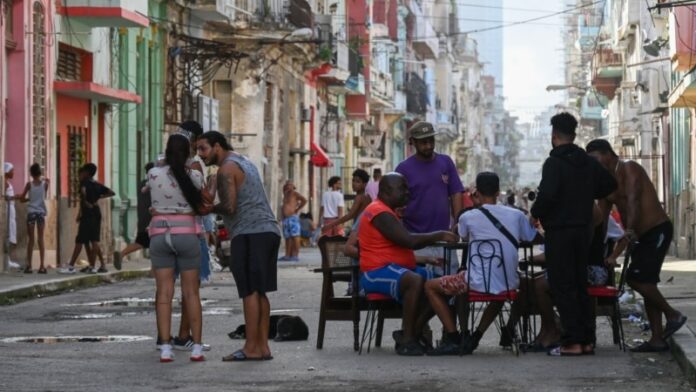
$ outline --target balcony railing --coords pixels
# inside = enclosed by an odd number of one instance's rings
[[[412,42],[413,48],[418,54],[424,58],[434,59],[437,58],[439,50],[439,42],[430,20],[423,12],[419,3],[415,0],[409,0],[409,8],[414,17],[412,33]]]
[[[596,76],[610,78],[620,78],[624,72],[622,67],[623,61],[621,54],[615,52],[609,48],[602,48],[595,53],[593,60],[594,67],[596,71]]]
[[[313,15],[309,3],[305,0],[197,0],[191,3],[187,1],[186,5],[203,20],[211,20],[235,22],[262,23],[272,22],[282,25],[289,24],[299,28],[306,27],[313,27]]]
[[[394,92],[394,88],[391,75],[383,73],[374,68],[370,68],[370,94],[375,97],[386,102],[389,106],[393,106]]]

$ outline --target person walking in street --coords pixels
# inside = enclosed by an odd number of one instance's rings
[[[357,169],[352,174],[352,186],[353,190],[356,194],[351,207],[347,214],[325,225],[322,229],[323,232],[330,232],[336,227],[341,227],[346,222],[353,220],[355,224],[359,219],[360,215],[363,211],[373,200],[365,193],[365,188],[369,180],[369,175],[365,170]]]
[[[626,280],[629,286],[638,292],[644,299],[647,316],[650,324],[651,336],[649,340],[630,350],[634,352],[660,352],[669,350],[666,340],[686,323],[687,317],[672,307],[666,300],[657,286],[663,262],[672,240],[673,226],[659,201],[654,185],[641,165],[634,161],[621,161],[606,140],[597,139],[590,142],[587,146],[588,153],[597,159],[611,174],[618,184],[618,189],[600,202],[605,218],[609,215],[613,204],[617,206],[624,225],[625,234],[631,244],[638,240],[631,252],[631,263],[627,271]],[[663,329],[662,320],[663,313],[666,319],[666,325]]]
[[[148,179],[146,178],[140,182],[137,197],[137,231],[135,241],[129,244],[120,252],[116,252],[114,260],[114,266],[117,270],[121,270],[123,258],[130,254],[142,249],[148,249],[150,241],[148,230],[151,219],[151,215],[150,211],[151,205],[151,199],[149,190],[147,187]],[[144,168],[146,175],[155,166],[153,162],[148,162]]]
[[[8,206],[7,217],[7,239],[9,243],[8,256],[9,254],[8,267],[14,269],[19,269],[20,265],[16,261],[17,234],[15,201],[16,197],[11,181],[14,176],[14,167],[12,163],[8,162],[4,162],[3,168],[4,170],[4,185],[5,197]]]
[[[199,239],[203,229],[196,216],[208,213],[212,205],[210,198],[202,195],[203,178],[200,172],[186,167],[190,152],[190,144],[186,137],[176,134],[169,137],[165,152],[165,166],[152,168],[148,173],[148,188],[151,195],[153,216],[149,227],[150,245],[150,257],[156,280],[156,310],[159,339],[162,344],[160,348],[160,362],[173,362],[171,330],[171,317],[175,278],[175,272],[180,273],[182,297],[182,306],[187,308],[181,317],[187,317],[193,342],[190,361],[204,361],[202,338],[202,315],[199,291],[200,252]]]
[[[273,359],[268,342],[270,323],[270,303],[266,294],[277,290],[277,260],[280,241],[280,232],[278,224],[270,206],[257,168],[248,158],[234,152],[224,136],[218,132],[210,131],[203,134],[197,145],[198,153],[207,165],[215,165],[219,167],[217,175],[217,192],[220,202],[213,207],[212,211],[222,216],[230,233],[232,254],[231,261],[231,268],[243,306],[246,329],[246,340],[243,348],[223,357],[223,361],[267,360]]]
[[[278,260],[281,261],[289,261],[298,262],[301,236],[301,223],[298,214],[301,209],[307,204],[307,199],[299,193],[291,180],[288,180],[283,188],[282,212],[283,216],[282,225],[285,242],[285,255]]]
[[[344,236],[345,234],[342,226],[330,226],[331,223],[339,219],[343,214],[345,203],[343,194],[341,190],[342,187],[341,178],[337,176],[333,176],[328,181],[329,189],[323,193],[319,217],[321,219],[320,226],[322,230],[321,236]],[[325,230],[323,229],[328,226],[329,226],[330,230]]]
[[[78,231],[75,242],[75,247],[70,261],[68,266],[58,271],[59,273],[68,274],[75,274],[74,266],[81,251],[84,245],[89,261],[89,265],[81,270],[81,272],[88,273],[103,273],[108,272],[105,266],[104,260],[100,245],[101,225],[101,213],[98,203],[99,199],[112,197],[116,194],[110,189],[95,180],[94,177],[97,172],[97,166],[92,163],[87,163],[81,167],[79,171],[80,189],[80,207],[77,218],[78,226]],[[96,270],[96,258],[98,257],[100,261],[100,268]]]
[[[379,188],[379,182],[382,176],[382,172],[381,168],[375,168],[373,171],[373,177],[368,183],[365,189],[365,193],[371,198],[371,202],[377,200]]]
[[[27,202],[27,233],[28,237],[27,248],[27,255],[24,273],[32,273],[32,260],[35,238],[38,243],[40,260],[40,265],[37,273],[42,274],[46,274],[45,261],[45,251],[44,236],[45,222],[47,211],[45,200],[48,191],[49,183],[49,179],[43,177],[42,167],[37,162],[30,166],[30,173],[32,180],[27,183],[21,196],[19,201]]]
[[[545,232],[545,252],[549,283],[553,299],[559,312],[563,328],[562,345],[547,352],[554,356],[574,356],[593,353],[594,331],[590,299],[587,293],[587,264],[591,239],[593,212],[595,200],[604,198],[616,189],[617,185],[611,174],[581,148],[573,143],[576,135],[577,121],[571,114],[563,112],[551,118],[553,148],[543,166],[537,197],[531,211],[532,216],[540,220]]]
[[[411,126],[408,132],[410,145],[415,149],[415,153],[397,166],[395,171],[404,175],[408,181],[411,198],[406,208],[403,218],[404,225],[411,233],[425,233],[451,229],[454,220],[463,207],[462,197],[464,190],[455,165],[452,159],[448,156],[434,152],[436,132],[431,123],[420,121]],[[416,251],[416,255],[428,257],[442,257],[442,248],[429,247]],[[442,274],[441,268],[436,268],[436,274]],[[456,257],[452,257],[453,263],[456,263]],[[452,270],[457,270],[454,264]]]

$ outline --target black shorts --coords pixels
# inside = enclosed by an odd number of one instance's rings
[[[88,244],[94,242],[99,242],[100,240],[101,216],[82,216],[79,223],[78,228],[78,233],[75,240],[76,243],[84,244]]]
[[[147,230],[145,231],[138,231],[134,242],[140,245],[145,249],[149,248],[150,244],[150,238]]]
[[[658,283],[660,280],[659,276],[664,259],[672,241],[673,231],[673,227],[671,222],[667,221],[649,230],[640,237],[631,255],[631,261],[627,273],[627,278],[642,283]]]
[[[231,271],[235,280],[240,298],[244,298],[256,292],[263,294],[277,290],[277,261],[280,242],[280,235],[270,232],[251,234],[242,234],[235,237],[231,240]]]

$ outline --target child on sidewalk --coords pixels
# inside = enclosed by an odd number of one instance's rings
[[[114,256],[114,266],[117,270],[121,270],[122,261],[124,257],[139,250],[149,248],[150,240],[148,232],[148,227],[152,217],[150,212],[151,202],[150,192],[147,186],[147,178],[140,182],[137,199],[137,234],[134,242],[129,244],[120,252],[116,252]],[[145,169],[146,178],[149,171],[156,165],[152,162],[146,164]]]
[[[87,163],[81,167],[79,171],[80,181],[80,192],[81,196],[80,205],[80,210],[77,219],[79,223],[75,246],[69,266],[60,270],[59,273],[68,274],[75,274],[74,266],[84,244],[86,250],[90,266],[82,268],[81,272],[90,273],[101,273],[108,272],[105,265],[99,242],[101,230],[101,212],[97,203],[100,199],[105,198],[112,197],[116,194],[110,189],[98,182],[93,178],[97,171],[97,166],[92,163]],[[99,257],[100,263],[100,269],[95,269],[96,257]]]
[[[44,262],[45,254],[44,235],[45,219],[47,212],[45,201],[46,195],[48,191],[49,180],[42,177],[42,168],[37,162],[30,166],[30,173],[32,180],[27,183],[20,198],[20,202],[28,202],[27,209],[27,232],[28,236],[26,265],[23,273],[32,273],[32,259],[34,247],[35,231],[35,227],[38,235],[37,240],[39,248],[40,262],[38,273],[43,274],[47,273]]]

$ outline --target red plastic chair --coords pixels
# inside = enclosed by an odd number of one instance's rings
[[[626,349],[625,339],[620,310],[619,302],[619,298],[625,291],[625,275],[630,259],[630,255],[633,248],[633,244],[630,244],[626,250],[618,285],[614,286],[589,286],[587,289],[588,295],[596,300],[602,298],[611,300],[613,310],[611,318],[612,328],[615,343],[618,343],[620,350],[625,351]]]
[[[467,281],[471,281],[471,272],[474,270],[480,270],[482,274],[485,291],[481,292],[477,291],[469,291],[465,297],[470,306],[470,329],[472,332],[475,328],[477,319],[477,314],[483,310],[477,310],[476,304],[478,303],[487,305],[495,302],[503,304],[498,315],[496,326],[500,334],[506,323],[504,316],[506,303],[509,307],[518,296],[518,290],[509,288],[509,282],[504,264],[504,260],[501,241],[497,239],[489,239],[487,240],[474,240],[469,243],[467,261]],[[490,292],[491,278],[493,270],[502,270],[504,278],[506,290],[500,293],[494,294]],[[514,354],[519,356],[519,338],[515,337],[512,345]]]
[[[380,347],[383,327],[384,315],[381,313],[389,310],[400,309],[400,305],[391,297],[383,294],[375,293],[370,293],[366,295],[367,307],[367,314],[364,325],[359,349],[358,353],[361,355],[366,338],[368,343],[367,349],[367,353],[369,353],[371,347],[372,339],[375,338],[375,347]],[[375,321],[377,321],[377,327],[375,330]],[[368,325],[369,327],[369,334],[368,331]]]

